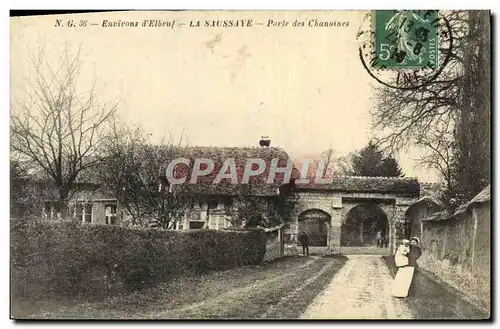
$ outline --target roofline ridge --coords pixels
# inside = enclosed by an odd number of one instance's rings
[[[205,148],[224,149],[272,149],[280,149],[284,151],[285,151],[283,147],[277,146],[262,147],[260,146],[228,146],[204,145],[189,145],[185,148]]]
[[[335,175],[334,178],[352,178],[369,180],[370,179],[374,179],[393,180],[417,180],[418,182],[418,177],[397,177],[377,176],[370,176],[350,175]]]

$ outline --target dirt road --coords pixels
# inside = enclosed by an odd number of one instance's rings
[[[403,300],[390,297],[390,290],[392,278],[387,266],[381,257],[377,255],[348,255],[349,259],[342,269],[341,269],[322,293],[318,295],[301,317],[305,319],[412,319],[412,313]]]
[[[325,257],[317,255],[305,257],[288,257],[256,266],[247,266],[224,271],[174,278],[170,282],[158,284],[150,288],[98,301],[77,302],[73,299],[62,301],[12,301],[12,314],[19,319],[229,319],[439,319],[485,319],[487,315],[444,286],[418,272],[415,277],[416,293],[405,299],[397,299],[390,296],[392,276],[386,261],[379,255],[356,255]]]

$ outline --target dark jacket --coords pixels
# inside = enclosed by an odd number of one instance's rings
[[[409,261],[407,266],[418,267],[417,260],[421,255],[422,253],[420,247],[416,246],[410,246],[410,251],[408,255],[407,256]]]
[[[301,244],[304,245],[308,245],[308,238],[307,234],[303,233],[300,233],[298,238]]]

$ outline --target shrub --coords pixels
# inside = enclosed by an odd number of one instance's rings
[[[262,230],[242,231],[216,231],[212,230],[170,231],[154,229],[132,229],[118,226],[82,224],[70,222],[47,223],[23,220],[12,220],[11,225],[11,252],[12,296],[88,296],[107,295],[119,292],[137,290],[151,283],[167,281],[176,276],[230,268],[238,266],[259,264],[263,260],[265,252],[265,238]]]

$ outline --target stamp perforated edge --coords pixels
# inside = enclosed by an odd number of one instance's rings
[[[368,15],[370,22],[369,21],[370,31],[370,52],[371,56],[369,61],[368,66],[370,70],[379,71],[411,71],[420,70],[424,71],[429,69],[425,67],[410,67],[406,66],[402,67],[376,67],[371,64],[376,58],[375,37],[375,29],[376,25],[375,18],[375,14],[376,10],[370,10],[370,14]],[[438,50],[436,61],[437,63],[436,68],[430,69],[431,72],[439,69],[440,61],[439,51]],[[436,31],[436,37],[438,41],[441,32],[442,24],[438,24]],[[441,10],[437,10],[439,21],[443,21],[443,16]],[[439,42],[438,47],[439,49]]]

